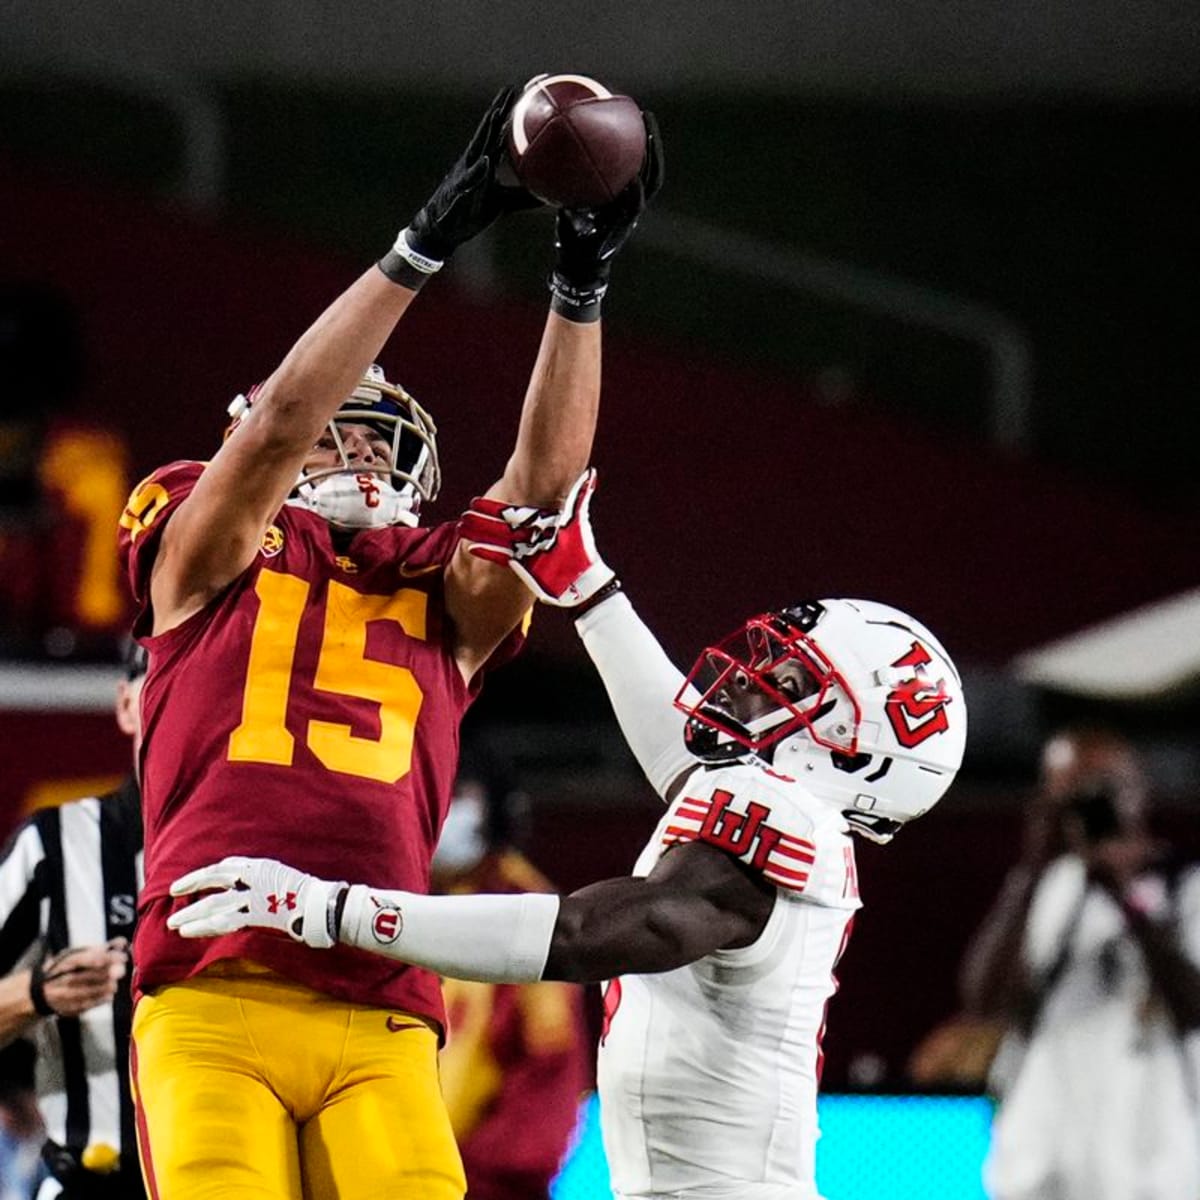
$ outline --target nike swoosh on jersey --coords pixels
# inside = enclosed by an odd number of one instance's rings
[[[410,1029],[421,1028],[421,1023],[415,1020],[398,1018],[393,1015],[388,1015],[386,1022],[386,1027],[389,1032],[397,1032]]]
[[[399,569],[400,576],[404,578],[414,578],[429,574],[436,571],[444,569],[443,564],[439,564],[435,563],[427,566],[415,568],[411,568],[404,564],[400,564]]]

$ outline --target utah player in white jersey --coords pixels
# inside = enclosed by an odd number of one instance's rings
[[[668,809],[628,878],[607,880],[568,895],[430,897],[315,879],[272,860],[231,858],[177,880],[174,894],[212,893],[176,911],[168,923],[186,937],[210,936],[251,925],[281,930],[316,947],[342,942],[456,976],[500,983],[547,979],[608,982],[598,1076],[604,1141],[614,1190],[623,1200],[816,1200],[817,1093],[826,1007],[836,988],[834,972],[860,905],[851,832],[882,842],[941,798],[961,763],[967,724],[961,682],[947,654],[926,628],[902,612],[878,603],[847,600],[811,602],[754,617],[732,636],[704,651],[686,678],[672,665],[595,550],[587,515],[595,474],[588,473],[556,513],[475,500],[462,525],[474,553],[508,562],[544,602],[575,609],[578,632],[599,669],[630,747]]]

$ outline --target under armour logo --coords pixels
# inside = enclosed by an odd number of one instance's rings
[[[289,891],[282,897],[273,893],[267,896],[268,913],[274,914],[278,912],[281,907],[290,911],[297,907],[297,893]]]

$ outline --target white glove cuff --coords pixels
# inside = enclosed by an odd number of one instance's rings
[[[581,604],[593,596],[615,577],[615,572],[601,560],[597,560],[587,567],[583,573],[568,587],[564,600],[570,606]]]
[[[393,249],[394,253],[423,275],[433,275],[443,267],[444,262],[421,254],[411,246],[408,236],[407,227],[398,234]]]
[[[310,877],[304,888],[300,940],[310,947],[326,950],[336,944],[334,933],[334,913],[338,896],[342,888],[346,886],[344,882],[333,882]]]
[[[560,905],[559,896],[548,894],[453,896],[425,896],[402,891],[383,891],[356,884],[349,889],[344,908],[339,941],[345,944],[433,970],[444,976],[498,983],[536,982],[542,978]]]

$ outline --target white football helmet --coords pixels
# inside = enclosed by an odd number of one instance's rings
[[[337,466],[301,472],[291,501],[309,509],[332,523],[354,529],[400,524],[416,526],[421,503],[435,499],[441,483],[434,422],[427,411],[399,385],[388,382],[381,367],[373,363],[347,401],[341,406],[327,427],[342,461]],[[391,445],[388,464],[367,467],[351,464],[339,425],[343,422],[365,424],[382,433]],[[259,386],[235,398],[228,410],[232,420],[227,437],[252,408]]]
[[[966,707],[960,676],[943,647],[923,625],[899,610],[871,601],[827,599],[756,616],[730,637],[702,652],[674,702],[688,717],[685,735],[689,749],[703,761],[714,763],[754,757],[781,773],[801,780],[816,795],[837,805],[854,830],[876,842],[888,842],[904,823],[927,812],[948,789],[963,759],[966,735]]]

